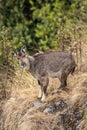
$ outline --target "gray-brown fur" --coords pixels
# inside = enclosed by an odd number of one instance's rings
[[[67,78],[70,73],[72,74],[74,71],[76,66],[75,61],[73,57],[70,53],[66,52],[50,52],[40,53],[36,55],[32,56],[26,54],[25,50],[24,49],[22,50],[21,51],[17,53],[17,56],[21,65],[27,69],[28,69],[28,70],[38,81],[38,83],[41,87],[41,93],[39,97],[41,97],[43,101],[45,97],[43,97],[43,95],[45,96],[47,88],[49,81],[49,77],[55,78],[55,77],[59,79],[61,83],[60,86],[60,88],[65,88],[67,85]]]

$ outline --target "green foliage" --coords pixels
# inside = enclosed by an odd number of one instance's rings
[[[7,28],[3,26],[2,29],[2,31],[0,33],[0,61],[2,61],[4,65],[5,64],[9,64],[11,56],[11,53],[13,49],[13,41],[11,39],[11,35],[10,28]]]
[[[31,0],[7,0],[1,0],[0,3],[0,30],[2,33],[2,27],[5,26],[6,28],[10,28],[10,33],[9,35],[13,43],[13,46],[16,50],[16,48],[20,48],[22,45],[26,45],[29,51],[31,52],[35,52],[39,50],[59,49],[58,48],[63,44],[64,44],[66,48],[74,39],[75,38],[74,35],[78,35],[79,34],[74,34],[74,29],[76,29],[76,26],[82,26],[83,24],[85,25],[87,21],[87,0],[77,0],[79,1],[73,0],[35,0],[37,1]],[[8,37],[8,36],[5,36],[5,38]],[[86,28],[85,31],[86,32],[87,32]]]

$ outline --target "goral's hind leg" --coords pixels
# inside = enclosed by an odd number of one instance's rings
[[[61,83],[59,88],[61,89],[65,89],[67,85],[67,75],[63,73],[60,80]]]

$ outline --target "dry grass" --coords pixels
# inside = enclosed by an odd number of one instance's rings
[[[86,130],[87,128],[87,126],[85,125],[87,117],[85,117],[85,115],[87,111],[86,105],[87,101],[86,102],[87,96],[87,89],[86,87],[82,85],[87,79],[87,74],[83,73],[79,73],[81,74],[75,74],[73,78],[71,77],[69,77],[69,81],[68,86],[70,90],[67,92],[60,91],[53,94],[53,96],[50,92],[50,88],[48,91],[49,95],[48,96],[45,104],[44,104],[39,108],[35,108],[33,105],[33,103],[38,101],[37,98],[38,93],[38,89],[36,86],[35,88],[30,86],[29,88],[25,87],[19,88],[15,88],[13,89],[11,98],[7,101],[3,107],[3,112],[4,126],[4,130],[65,130],[62,121],[60,117],[61,114],[66,113],[64,112],[65,110],[67,114],[67,118],[69,116],[67,111],[69,108],[69,111],[76,110],[78,107],[78,112],[84,112],[84,114],[78,126],[78,130],[81,130],[81,128],[85,127],[84,130]],[[49,114],[43,112],[47,105],[47,104],[54,105],[54,102],[58,100],[61,99],[66,100],[68,104],[68,108],[61,111],[57,110],[54,114],[47,113]],[[70,125],[71,127],[73,124],[73,122],[71,122]],[[68,118],[69,122],[67,121],[68,124],[71,121]],[[55,87],[55,82],[54,85]],[[84,104],[85,102],[85,106]]]

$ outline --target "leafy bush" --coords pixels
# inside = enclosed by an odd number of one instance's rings
[[[77,1],[73,0],[48,0],[38,0],[37,1],[31,0],[16,0],[9,1],[11,0],[5,1],[7,0],[1,0],[0,3],[0,31],[2,31],[2,26],[4,26],[8,28],[10,28],[10,36],[12,41],[14,41],[13,47],[16,48],[18,48],[23,45],[26,45],[30,53],[33,53],[39,50],[46,50],[53,49],[57,49],[62,46],[63,43],[66,48],[74,39],[74,35],[78,35],[79,34],[74,34],[74,29],[76,29],[76,26],[73,29],[73,25],[82,25],[85,24],[86,26],[87,18],[87,9],[86,11],[87,4],[87,0],[82,1],[80,0]],[[84,32],[87,32],[87,28],[86,31]]]

